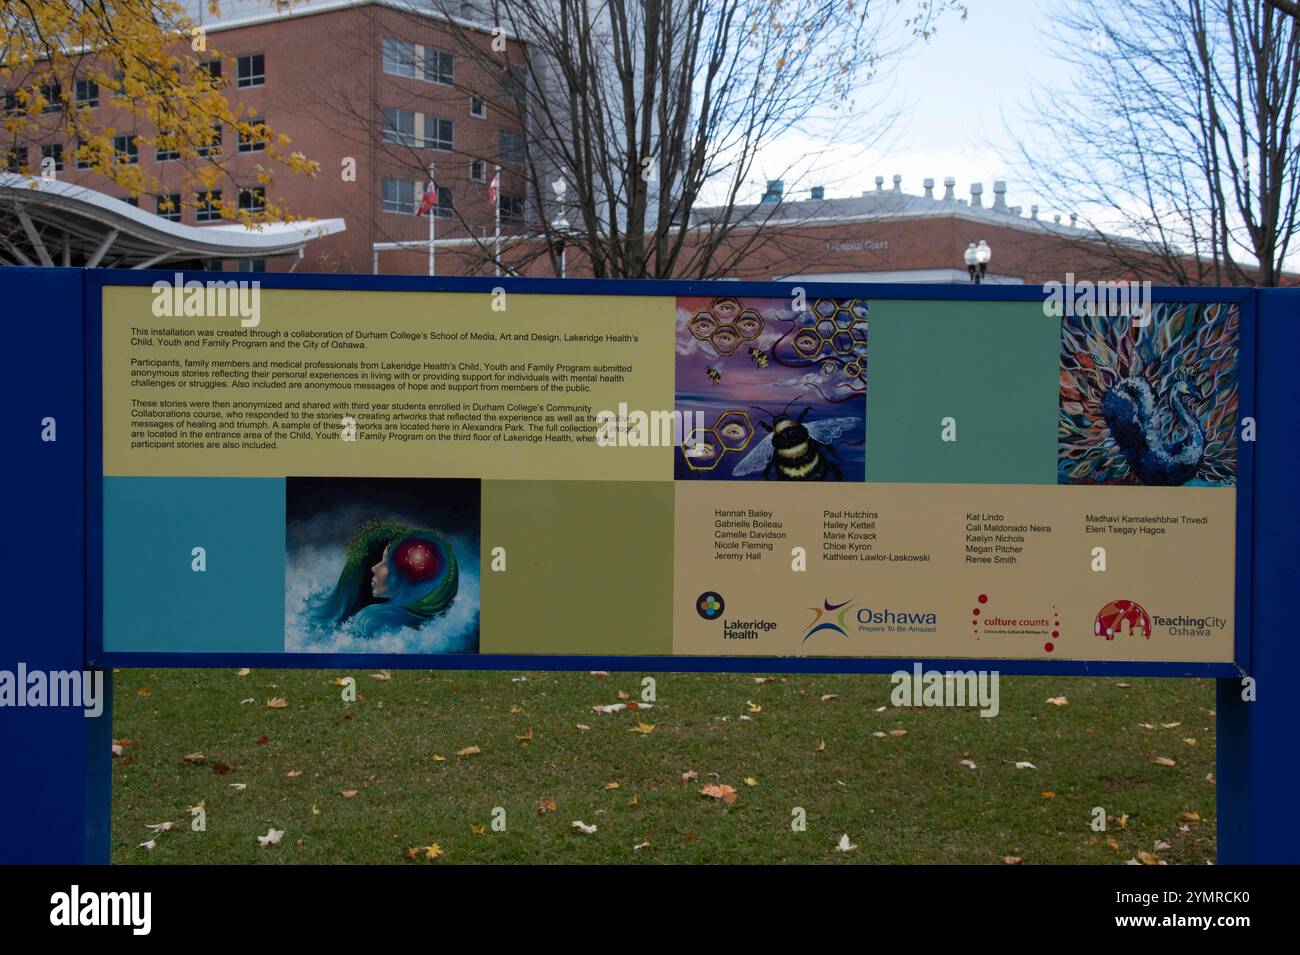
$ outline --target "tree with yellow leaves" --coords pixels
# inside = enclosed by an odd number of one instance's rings
[[[4,94],[0,156],[7,171],[54,178],[66,158],[75,158],[77,169],[97,173],[132,196],[173,194],[160,178],[137,163],[141,147],[149,147],[183,167],[182,204],[198,205],[245,225],[293,218],[267,197],[276,171],[316,175],[317,164],[291,148],[290,140],[252,117],[247,107],[228,101],[219,69],[220,52],[208,48],[206,32],[189,18],[177,0],[7,0],[0,9],[0,91]],[[228,129],[244,143],[259,143],[256,168],[236,183],[221,145],[223,131]],[[240,203],[211,199],[224,180],[237,186],[225,195],[257,190],[257,202]],[[209,11],[219,15],[218,0],[209,0]],[[284,0],[266,0],[274,9],[286,6]]]

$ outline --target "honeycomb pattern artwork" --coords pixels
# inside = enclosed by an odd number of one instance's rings
[[[780,358],[781,364],[792,366],[808,365],[817,366],[824,377],[831,378],[841,374],[847,378],[849,387],[856,391],[865,390],[867,339],[867,304],[865,300],[820,298],[812,300],[806,312],[797,315],[791,320],[796,324],[774,345],[773,352],[788,340],[794,358]]]
[[[742,345],[756,340],[764,329],[764,318],[757,310],[745,307],[737,298],[715,298],[708,308],[698,310],[686,324],[692,336],[699,340],[708,342],[719,357],[727,357],[735,353]]]
[[[686,466],[693,471],[714,471],[726,456],[746,452],[754,436],[754,426],[747,412],[739,409],[731,409],[721,413],[710,427],[693,429],[683,437],[681,449]]]

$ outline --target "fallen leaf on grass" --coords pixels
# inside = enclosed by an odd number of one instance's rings
[[[604,789],[607,791],[618,790],[620,787],[620,783],[616,782],[609,782],[605,784]]]
[[[1176,762],[1174,759],[1163,756],[1158,756],[1153,761],[1154,764],[1165,766],[1175,766]]]
[[[761,706],[750,701],[746,701],[746,706],[749,713],[758,713],[762,711],[762,707]]]
[[[617,693],[618,698],[621,700],[627,700],[630,698],[630,694],[626,691],[620,689]]]
[[[1024,769],[1032,769],[1037,770],[1036,766],[1030,762],[1026,761],[1014,761],[1014,765],[1017,770]]]
[[[484,835],[486,832],[486,824],[482,825],[476,825],[470,824],[470,831],[472,835]]]
[[[697,771],[690,771],[682,772],[681,777],[683,782],[688,782],[697,780],[699,775]]]
[[[1127,822],[1130,817],[1127,813],[1123,813],[1115,819],[1118,829],[1125,829],[1127,825]]]
[[[1171,844],[1163,840],[1156,840],[1153,845],[1153,850],[1157,852],[1166,850],[1172,848]]]
[[[254,704],[257,702],[255,698],[247,698],[240,701],[240,705],[245,705]]]
[[[576,724],[576,728],[581,732],[586,732],[590,730],[590,726],[585,724]]]
[[[476,755],[481,753],[481,749],[477,745],[472,745],[463,748],[457,751],[456,755],[462,757]]]
[[[206,762],[206,756],[201,752],[193,752],[182,757],[181,763],[184,765],[199,765]]]
[[[517,740],[524,742],[532,741],[533,737],[533,733],[531,725],[529,725],[525,733],[522,735],[517,736]]]
[[[757,780],[752,777],[746,777],[743,781],[745,785],[754,786],[758,785]]]
[[[434,754],[431,759],[435,762],[445,762],[447,758],[443,755],[439,754]]]
[[[1057,706],[1063,706],[1068,705],[1068,698],[1064,696],[1058,696],[1046,699],[1046,703]]]
[[[556,802],[552,800],[538,800],[538,811],[540,815],[545,815],[546,813],[556,811]]]
[[[889,732],[889,735],[895,737],[901,737],[907,735],[907,731],[902,729],[894,729]]]
[[[683,839],[683,844],[689,844],[697,840],[698,837],[693,832],[689,832]]]
[[[444,851],[439,844],[433,843],[423,848],[424,856],[426,860],[433,860],[445,855]]]
[[[350,798],[354,797],[358,794],[358,790],[345,790],[340,792],[340,795],[344,798]]]
[[[590,675],[601,679],[609,677],[610,675],[609,671],[591,671]]]
[[[269,737],[263,734],[256,742],[257,745],[262,746],[269,744]]]
[[[1139,851],[1137,857],[1143,865],[1158,865],[1160,860],[1154,854],[1143,851]]]
[[[635,806],[639,804],[639,794],[634,793],[632,797],[627,801],[627,806]]]
[[[847,834],[843,834],[835,847],[838,852],[848,852],[856,850],[858,846],[851,843]]]
[[[1176,722],[1164,723],[1159,724],[1166,729],[1171,729],[1176,728],[1182,725],[1181,721],[1174,721]]]
[[[286,777],[291,778],[296,778],[302,775],[302,771],[295,770],[286,772]]]
[[[170,821],[157,824],[146,824],[145,828],[149,829],[156,834],[162,832],[171,830],[175,826]]]
[[[520,706],[516,705],[511,706],[509,713],[514,714],[520,714],[524,713],[524,709]]]
[[[826,745],[824,740],[821,740],[815,750],[815,752],[824,752],[826,749]]]
[[[653,732],[656,724],[649,724],[642,722],[638,722],[635,726],[631,727],[629,731],[641,734],[647,735]]]
[[[1193,746],[1197,745],[1197,741],[1195,738],[1187,737],[1182,740],[1185,744]]]
[[[700,790],[700,794],[708,797],[720,800],[729,805],[734,803],[737,798],[737,793],[735,789],[729,785],[723,784],[708,784]]]
[[[1124,682],[1120,682],[1113,685],[1119,688],[1130,688],[1131,684]]]
[[[1017,865],[1023,863],[1023,858],[1014,856],[1006,856],[1002,858],[1004,863],[1010,865]]]
[[[266,835],[257,837],[260,847],[265,847],[269,845],[274,845],[279,843],[285,834],[285,830],[277,830],[273,828],[269,828]]]
[[[138,844],[138,848],[144,848],[147,850],[153,850],[156,845],[156,840],[149,840],[149,841]]]
[[[593,834],[597,832],[597,825],[589,825],[579,820],[574,820],[571,825],[571,828],[585,834]]]
[[[313,816],[317,816],[321,815],[321,812],[316,804],[311,805],[311,811]]]
[[[1106,841],[1107,845],[1116,852],[1122,851],[1119,842],[1112,836],[1107,836]]]
[[[289,705],[286,698],[280,697],[276,697],[267,700],[266,706],[269,708],[287,708]]]
[[[1050,800],[1055,798],[1056,794],[1052,791],[1040,791],[1040,797],[1044,799]]]
[[[773,683],[777,680],[775,676],[766,676],[764,677],[753,677],[754,683],[759,685]]]
[[[1191,811],[1187,811],[1180,813],[1179,818],[1184,821],[1191,822],[1200,821],[1201,818],[1198,813]]]
[[[350,678],[339,677],[332,681],[332,685],[339,686],[347,686]]]
[[[646,841],[633,846],[634,851],[649,847],[651,846],[650,842]]]
[[[884,738],[888,735],[882,731],[877,731],[873,733],[873,737],[880,738]]]
[[[609,714],[625,710],[628,706],[624,703],[617,703],[606,705],[595,705],[590,708],[597,713]]]
[[[251,669],[246,667],[237,670],[236,675],[240,677],[247,676],[251,674]]]
[[[391,673],[387,670],[382,670],[378,672],[369,674],[371,678],[376,680],[385,682],[391,680]]]
[[[138,696],[143,697],[148,697],[150,694],[150,689],[147,687],[140,687],[137,691]]]
[[[888,708],[885,706],[880,706],[875,709],[875,712],[883,712]]]
[[[244,791],[247,787],[247,783],[233,783],[228,785],[236,791]]]
[[[964,759],[959,762],[959,764],[967,767],[971,770],[975,770],[977,767],[976,763],[969,759]]]
[[[1156,728],[1155,723],[1146,722],[1142,722],[1138,724],[1141,728],[1152,730]]]
[[[821,698],[821,702],[826,702],[834,700],[838,698],[838,694],[824,694]]]
[[[222,763],[216,763],[212,765],[212,769],[215,774],[228,774],[232,771],[229,765]]]

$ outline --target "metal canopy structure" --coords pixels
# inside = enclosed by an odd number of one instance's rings
[[[343,218],[267,224],[256,230],[230,223],[193,227],[146,212],[122,200],[83,186],[16,174],[0,173],[0,265],[107,267],[141,269],[159,266],[204,267],[213,260],[247,260],[293,255],[301,259],[304,246],[313,239],[346,231]]]

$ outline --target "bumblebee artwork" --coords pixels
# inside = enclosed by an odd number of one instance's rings
[[[755,363],[756,367],[762,369],[768,367],[769,358],[766,352],[756,347],[749,347],[748,353]]]
[[[765,479],[771,479],[774,471],[777,480],[806,481],[844,480],[843,470],[833,458],[835,454],[834,441],[861,423],[858,417],[840,417],[820,420],[806,425],[805,420],[812,409],[807,407],[794,419],[784,412],[774,416],[762,409],[757,409],[772,418],[771,423],[760,421],[759,426],[769,433],[735,466],[732,476],[738,478],[761,472]]]
[[[707,375],[715,386],[721,383],[722,378],[720,368],[720,363],[719,363],[712,366],[707,369]]]

